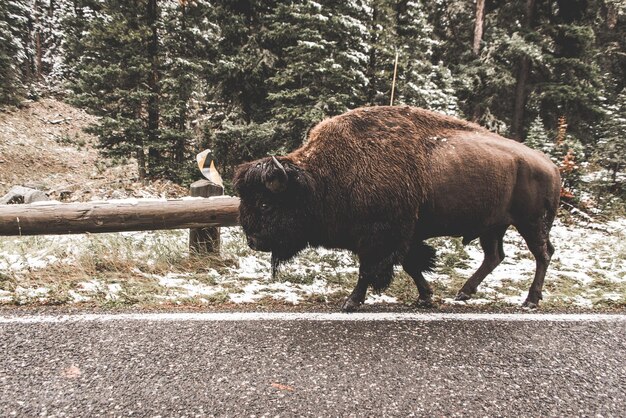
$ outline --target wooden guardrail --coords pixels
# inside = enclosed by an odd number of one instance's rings
[[[239,199],[235,197],[220,196],[217,197],[160,201],[143,200],[114,202],[67,203],[16,205],[0,205],[0,236],[95,233],[168,229],[203,228],[214,226],[237,226]]]
[[[190,193],[193,198],[170,200],[128,199],[119,201],[76,203],[45,203],[0,205],[0,236],[16,236],[97,233],[174,229],[190,229],[189,242],[189,250],[200,253],[219,252],[220,240],[219,226],[238,226],[239,197],[222,196],[223,188],[204,179],[191,184]]]

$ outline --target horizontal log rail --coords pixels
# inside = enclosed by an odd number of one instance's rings
[[[202,228],[217,226],[238,226],[238,216],[239,198],[224,196],[219,197],[156,201],[146,200],[75,203],[58,203],[19,205],[0,205],[0,236],[44,235],[117,232],[171,229]]]

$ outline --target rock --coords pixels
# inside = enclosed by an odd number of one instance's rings
[[[61,201],[67,201],[71,199],[72,193],[70,190],[61,190],[59,193],[59,197]]]
[[[3,196],[0,200],[0,204],[20,204],[22,203],[27,204],[32,203],[38,201],[45,201],[50,200],[48,196],[43,192],[35,189],[21,186],[15,186],[10,189],[8,193]]]

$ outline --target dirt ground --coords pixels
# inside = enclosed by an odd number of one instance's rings
[[[138,181],[136,166],[132,160],[124,164],[116,163],[100,155],[96,147],[98,138],[85,132],[84,129],[97,121],[97,117],[57,100],[49,98],[33,102],[26,102],[19,108],[6,109],[0,112],[0,197],[7,193],[12,186],[26,186],[46,192],[51,199],[71,201],[85,201],[98,199],[134,197],[160,197],[171,198],[186,195],[187,190],[172,183],[159,181],[148,184],[144,184]]]

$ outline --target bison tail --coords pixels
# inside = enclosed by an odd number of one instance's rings
[[[406,261],[410,260],[409,262],[412,267],[408,270],[423,272],[432,272],[436,264],[436,252],[434,248],[420,241],[419,243],[413,244],[404,258],[403,266],[406,265]],[[389,287],[392,281],[394,273],[393,266],[396,262],[388,260],[397,260],[398,255],[396,254],[378,265],[376,269],[368,270],[369,283],[375,292],[379,292],[383,291]]]
[[[436,250],[431,246],[421,242],[416,248],[414,255],[416,263],[418,267],[421,272],[433,272],[436,265]]]
[[[424,272],[433,272],[436,264],[436,250],[432,247],[422,242],[417,242],[412,245],[403,262],[403,266],[407,272],[411,275]]]

